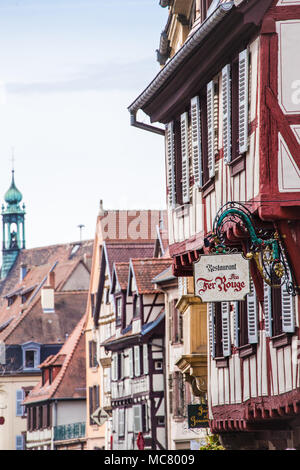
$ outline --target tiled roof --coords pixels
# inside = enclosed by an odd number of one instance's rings
[[[131,243],[124,242],[122,243],[114,243],[106,242],[105,247],[107,255],[110,275],[112,275],[112,269],[114,263],[127,262],[132,258],[145,258],[152,257],[155,245],[154,240],[146,243],[145,242],[137,243],[139,242]]]
[[[125,262],[127,263],[115,263],[114,266],[115,271],[118,283],[119,283],[121,290],[126,290],[127,288],[128,282],[129,262]]]
[[[27,341],[35,341],[45,343],[64,343],[65,335],[71,332],[79,319],[85,311],[87,296],[87,291],[62,292],[61,289],[79,262],[84,261],[92,255],[93,240],[80,243],[57,245],[21,251],[14,265],[6,278],[1,283],[0,313],[0,339],[10,344],[21,344]],[[55,313],[49,314],[43,314],[41,306],[41,288],[47,281],[47,277],[52,269],[55,274]],[[26,264],[27,270],[26,276],[20,282],[20,267]],[[8,306],[8,296],[15,298],[12,304]],[[26,293],[26,300],[20,296]],[[1,328],[8,321],[6,328]]]
[[[48,357],[40,367],[43,368],[54,366],[62,367],[50,385],[48,380],[42,386],[42,380],[36,385],[24,401],[25,404],[49,400],[51,398],[85,398],[86,392],[85,349],[85,338],[84,334],[86,321],[86,315],[84,315],[64,344],[58,354]]]
[[[137,289],[138,294],[150,294],[154,293],[159,292],[155,287],[152,281],[157,275],[169,267],[172,263],[172,259],[168,258],[150,258],[146,259],[131,259],[130,263],[132,268]]]

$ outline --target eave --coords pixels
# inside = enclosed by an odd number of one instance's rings
[[[245,48],[252,36],[259,33],[262,20],[266,12],[271,5],[273,0],[253,0],[249,2],[242,2],[240,6],[235,7],[233,2],[222,4],[210,15],[157,75],[149,85],[128,108],[131,115],[135,115],[141,108],[150,118],[151,122],[160,122],[165,124],[181,113],[189,104],[191,97],[198,92],[207,82],[213,78],[238,50],[242,43]]]

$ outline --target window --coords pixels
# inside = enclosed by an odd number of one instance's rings
[[[25,407],[22,404],[23,401],[25,397],[25,394],[23,389],[18,389],[20,390],[16,390],[16,416],[24,416],[25,412],[24,414]]]
[[[23,359],[23,366],[24,370],[31,369],[37,369],[40,362],[40,344],[32,342],[27,342],[29,343],[25,343],[22,345]]]
[[[97,359],[97,345],[95,341],[89,341],[89,367],[92,368],[97,367],[98,364]]]
[[[280,285],[280,280],[273,275],[272,282],[272,287],[265,283],[264,284],[264,312],[266,336],[271,337],[275,337],[285,333],[293,333],[295,330],[295,305],[293,296],[286,290],[286,284]]]
[[[133,430],[136,435],[140,432],[148,432],[149,428],[148,421],[148,414],[147,405],[145,404],[141,404],[137,405],[133,405]]]
[[[90,424],[95,424],[91,416],[96,411],[99,406],[99,386],[92,386],[94,387],[89,387],[89,404],[90,420]]]
[[[156,361],[155,360],[154,365],[155,370],[162,370],[163,368],[163,362],[161,361]]]
[[[172,387],[173,391],[172,396],[172,406],[173,416],[178,417],[183,417],[184,415],[185,403],[185,388],[184,384],[183,375],[180,371],[175,371],[172,376]]]
[[[140,360],[140,347],[138,346],[134,346],[134,372],[136,377],[140,376],[141,375]]]
[[[210,348],[211,356],[214,358],[222,358],[227,357],[231,355],[231,348],[230,325],[230,310],[231,310],[229,302],[216,302],[208,304],[209,318],[209,326]]]
[[[173,300],[170,304],[171,327],[170,331],[171,333],[171,339],[170,337],[172,344],[174,344],[181,343],[183,339],[183,320],[182,316],[176,307],[177,301],[178,300]]]
[[[16,444],[15,449],[18,450],[25,450],[25,439],[23,434],[21,435],[17,435],[16,438]]]
[[[125,431],[125,408],[120,408],[118,411],[118,436],[120,437],[124,437]]]
[[[148,346],[147,344],[143,344],[143,374],[146,375],[149,373],[149,369],[148,354]]]
[[[116,300],[116,324],[119,325],[120,325],[122,316],[122,299],[121,297],[117,297]]]
[[[141,312],[141,307],[142,301],[140,296],[136,295],[134,295],[133,300],[133,317],[136,318],[140,316]]]

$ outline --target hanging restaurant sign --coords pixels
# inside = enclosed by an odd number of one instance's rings
[[[202,255],[194,265],[194,273],[195,295],[201,298],[202,302],[220,302],[244,300],[245,296],[250,292],[250,281],[249,262],[242,253],[235,253],[233,254],[207,255]]]
[[[208,415],[208,407],[206,403],[202,403],[198,404],[191,404],[187,406],[188,416],[188,427],[189,429],[200,428],[208,427],[209,426]]]

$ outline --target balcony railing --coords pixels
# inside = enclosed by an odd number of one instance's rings
[[[76,439],[80,438],[85,437],[85,422],[81,422],[79,423],[74,423],[66,425],[55,426],[54,429],[54,441],[58,441]]]

